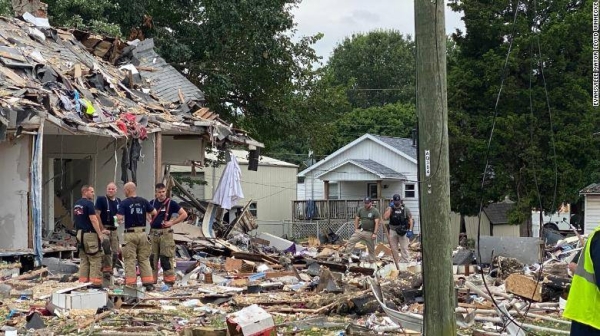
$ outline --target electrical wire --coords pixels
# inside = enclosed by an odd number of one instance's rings
[[[490,289],[487,283],[481,262],[482,259],[481,254],[480,237],[481,239],[481,215],[483,210],[485,183],[489,165],[489,156],[493,137],[496,124],[496,120],[498,116],[498,107],[502,91],[507,74],[508,62],[512,49],[513,44],[516,34],[516,24],[518,16],[520,0],[517,0],[514,9],[515,12],[513,22],[512,32],[507,53],[501,74],[500,87],[496,99],[490,134],[487,145],[484,162],[485,162],[480,191],[480,207],[478,217],[477,248],[477,258],[482,279],[484,286],[497,310],[507,318],[510,322],[519,327],[519,329],[524,331],[522,325],[516,322],[510,314],[501,310]],[[505,324],[503,330],[509,325]],[[508,3],[512,5],[512,0]]]
[[[558,168],[556,156],[556,147],[555,143],[553,122],[547,85],[544,73],[544,64],[540,45],[539,32],[536,37],[537,44],[538,50],[538,55],[540,63],[539,66],[543,82],[543,86],[545,94],[549,120],[551,142],[553,151],[554,171],[555,175],[554,188],[554,192],[551,209],[555,209],[556,203],[557,192],[558,178]],[[533,0],[535,17],[537,17],[537,0]]]
[[[531,58],[529,76],[529,86],[528,90],[529,96],[529,103],[531,120],[530,129],[530,145],[533,146],[534,144],[533,129],[534,112],[533,107],[532,82],[533,68],[534,70],[533,61],[533,44],[530,44],[530,56]],[[542,210],[542,205],[541,194],[537,177],[537,170],[535,164],[535,160],[532,160],[532,164],[534,181],[538,198],[539,205],[539,209]],[[532,305],[532,301],[529,299],[527,308],[523,314],[519,313],[522,317],[526,317]],[[537,291],[540,282],[539,275],[532,293],[532,298]],[[543,254],[540,258],[540,264],[541,266],[539,270],[540,275],[543,271],[544,266],[543,259]],[[536,13],[534,19],[537,15]]]
[[[541,31],[538,27],[536,37],[536,42],[537,42],[540,73],[542,76],[547,108],[548,112],[550,130],[551,142],[553,153],[554,172],[555,176],[554,183],[554,190],[551,209],[555,209],[557,196],[558,174],[558,166],[556,156],[556,148],[554,138],[554,133],[551,110],[547,86],[543,70],[544,66],[540,43],[539,32]],[[543,211],[540,191],[535,168],[535,162],[533,162],[534,168],[534,180],[538,196],[540,213]],[[533,58],[532,61],[529,82],[530,112],[533,120],[533,107],[531,87],[532,86]],[[538,13],[537,10],[537,0],[533,0],[534,7],[534,20],[537,20]],[[532,294],[535,294],[541,280],[538,274],[534,289]],[[543,272],[544,264],[542,255],[542,260],[540,260],[540,264],[539,275]],[[530,301],[523,315],[526,316],[530,309],[533,302]],[[533,147],[533,130],[531,128],[530,133],[532,145]],[[531,58],[533,54],[533,44],[531,44],[530,51]],[[540,229],[544,228],[541,221],[540,220]],[[534,30],[531,28],[530,32]]]

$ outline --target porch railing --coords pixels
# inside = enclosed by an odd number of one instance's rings
[[[363,199],[358,200],[298,200],[292,201],[292,220],[296,221],[319,220],[341,219],[348,220],[352,220],[360,207],[364,206]],[[380,206],[382,204],[387,205],[389,200],[378,199],[380,200],[373,200],[374,207],[382,211],[385,209]]]

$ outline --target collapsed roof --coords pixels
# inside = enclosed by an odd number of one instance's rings
[[[204,94],[182,74],[155,53],[153,40],[127,42],[76,30],[70,31],[50,27],[46,19],[36,18],[26,12],[23,20],[0,17],[0,141],[4,139],[7,129],[15,128],[18,132],[35,124],[34,120],[44,119],[75,134],[91,134],[115,137],[126,137],[128,130],[118,126],[119,120],[126,116],[131,120],[132,116],[150,132],[162,131],[168,134],[190,134],[201,135],[217,145],[227,142],[259,147],[263,145],[249,137],[245,131],[231,127],[216,114],[204,106]]]

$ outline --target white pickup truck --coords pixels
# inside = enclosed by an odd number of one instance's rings
[[[551,214],[544,212],[542,218],[543,228],[564,233],[573,232],[570,224],[571,220],[570,205],[568,204],[563,204],[560,209],[556,212]],[[535,209],[532,213],[532,231],[534,237],[539,237],[540,229],[540,211],[535,211]],[[579,230],[582,229],[576,226],[574,226]]]

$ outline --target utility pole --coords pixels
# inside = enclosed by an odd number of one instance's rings
[[[420,218],[422,238],[424,293],[424,336],[449,336],[456,335],[454,280],[453,282],[451,254],[452,250],[449,225],[450,219],[450,196],[448,142],[448,128],[446,64],[445,0],[415,0],[415,24],[417,91],[417,109],[419,124],[418,139],[420,204]]]

